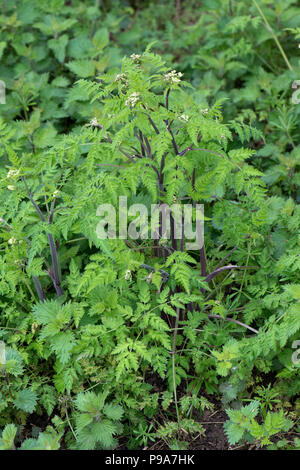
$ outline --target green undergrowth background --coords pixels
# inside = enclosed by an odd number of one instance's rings
[[[0,78],[6,86],[6,103],[0,104],[0,339],[2,343],[0,354],[0,449],[73,449],[140,448],[158,444],[171,449],[192,448],[194,438],[206,439],[200,417],[218,401],[228,415],[224,429],[229,446],[266,447],[273,449],[299,449],[300,371],[296,351],[300,337],[300,127],[300,48],[300,8],[296,0],[195,1],[2,0],[0,20]],[[96,236],[96,205],[115,202],[118,195],[126,195],[131,203],[186,201],[205,204],[205,245],[201,253],[188,253],[177,247],[152,246],[152,242],[100,242]]]

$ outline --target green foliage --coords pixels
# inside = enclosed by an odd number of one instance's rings
[[[28,451],[37,450],[56,450],[60,449],[60,442],[62,435],[57,433],[51,426],[48,426],[45,431],[40,433],[37,439],[31,438],[26,439],[21,445],[20,450],[30,450]]]
[[[70,449],[100,449],[116,447],[118,436],[125,436],[129,449],[147,445],[147,440],[163,439],[171,449],[188,448],[187,438],[204,432],[194,415],[212,407],[205,395],[221,395],[230,419],[224,426],[230,443],[246,442],[277,447],[271,437],[287,432],[298,419],[296,405],[285,406],[288,401],[296,402],[300,390],[299,367],[292,359],[300,328],[299,231],[299,105],[291,103],[292,83],[300,74],[297,53],[299,8],[296,1],[256,2],[252,1],[174,2],[159,0],[136,7],[134,2],[109,2],[49,0],[5,1],[0,17],[0,78],[6,84],[6,104],[1,103],[0,134],[0,318],[0,425],[3,429],[0,447],[7,449],[58,449],[62,443]],[[159,226],[158,239],[126,237],[120,239],[100,238],[99,205],[110,204],[116,209],[116,231],[120,229],[119,197],[126,197],[128,205],[143,204],[150,214],[152,204],[177,204],[184,214],[186,204],[204,204],[205,246],[199,250],[188,249],[187,240],[177,240],[172,224],[169,239]],[[17,430],[28,429],[32,414],[52,420],[53,426],[21,442]],[[277,448],[296,447],[300,444],[282,438]],[[273,385],[262,386],[266,373]],[[245,400],[251,400],[248,406],[239,406]]]
[[[243,407],[239,410],[227,410],[229,421],[226,422],[224,427],[228,440],[231,445],[235,444],[244,440],[251,442],[251,439],[260,446],[264,446],[271,443],[270,438],[280,433],[289,431],[293,425],[293,422],[284,416],[284,412],[282,409],[278,412],[268,412],[260,425],[255,418],[256,418],[259,411],[259,401],[253,401],[248,405]]]
[[[37,397],[35,393],[29,389],[25,389],[18,393],[14,403],[17,409],[20,409],[28,413],[32,413],[34,410],[36,406]]]
[[[116,434],[120,434],[122,427],[120,421],[123,415],[123,410],[121,406],[110,403],[106,403],[106,395],[95,394],[94,392],[86,392],[78,395],[76,399],[76,408],[80,413],[76,418],[76,430],[78,438],[78,449],[87,450],[96,448],[105,449],[113,449],[117,443],[113,436]]]
[[[61,435],[57,434],[54,429],[50,426],[48,426],[45,432],[40,432],[37,439],[33,438],[29,438],[24,440],[19,450],[58,450],[60,447],[60,443]],[[16,450],[15,441],[18,429],[14,424],[7,424],[3,430],[0,439],[0,450]]]
[[[3,430],[1,434],[0,443],[0,449],[3,450],[11,450],[15,448],[14,441],[17,431],[17,427],[13,424],[7,424]]]

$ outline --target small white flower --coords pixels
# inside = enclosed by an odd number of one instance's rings
[[[124,275],[125,280],[129,280],[131,277],[131,270],[129,269],[127,269],[125,273],[125,277]]]
[[[204,109],[200,109],[200,113],[204,115],[208,114],[209,111],[208,108],[202,108]]]
[[[55,190],[52,196],[54,198],[56,198],[59,193],[59,190]]]
[[[188,122],[189,118],[189,116],[185,114],[181,114],[183,115],[179,116],[179,120],[184,122]]]
[[[98,120],[95,118],[93,118],[90,123],[90,125],[95,127],[99,126]]]
[[[134,62],[139,63],[141,56],[140,54],[131,54],[130,57]]]
[[[117,74],[115,78],[115,82],[116,82],[120,81],[124,83],[124,82],[128,81],[126,79],[126,75],[123,73],[119,74]]]
[[[19,175],[20,171],[21,170],[16,170],[10,169],[12,170],[9,170],[6,177],[9,178],[13,177],[17,177]]]
[[[95,127],[99,127],[97,128],[103,129],[103,126],[98,122],[97,118],[94,117],[90,122],[90,126]]]
[[[164,80],[170,84],[176,84],[180,82],[183,75],[181,72],[176,72],[176,70],[172,70],[172,71],[166,74],[165,73]]]
[[[140,95],[141,94],[137,92],[133,92],[125,102],[125,105],[128,106],[134,107],[139,100]]]
[[[15,244],[17,240],[15,240],[17,239],[13,237],[8,240],[8,244],[13,245]]]

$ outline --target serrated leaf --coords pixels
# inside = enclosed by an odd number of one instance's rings
[[[32,413],[35,409],[37,401],[37,396],[35,392],[34,392],[30,389],[26,389],[18,393],[16,399],[14,400],[14,404],[17,408],[22,410],[28,413]]]

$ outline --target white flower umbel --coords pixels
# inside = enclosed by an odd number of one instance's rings
[[[97,128],[101,129],[104,127],[98,122],[97,118],[94,117],[90,122],[90,126],[93,127],[99,127]]]
[[[141,55],[139,54],[131,54],[130,57],[135,63],[139,63],[141,58]]]
[[[178,119],[183,122],[188,122],[189,118],[189,116],[185,114],[182,114]]]
[[[125,102],[126,107],[127,106],[134,107],[139,100],[140,96],[140,93],[136,92],[133,92]]]
[[[181,81],[181,77],[184,75],[180,72],[176,72],[176,70],[172,70],[172,71],[165,74],[164,79],[164,80],[170,84],[177,84]]]
[[[119,81],[123,83],[127,82],[126,75],[123,73],[119,74],[117,74],[115,78],[115,82],[119,82]]]
[[[95,118],[93,118],[90,123],[91,126],[95,127],[99,126],[98,120]]]
[[[6,177],[9,178],[11,178],[19,176],[20,172],[20,170],[16,170],[12,169],[10,170],[9,170]]]

